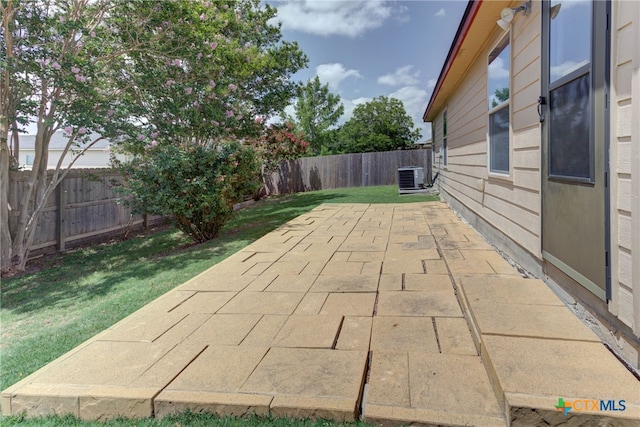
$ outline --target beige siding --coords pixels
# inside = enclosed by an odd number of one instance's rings
[[[640,3],[633,1],[621,1],[612,3],[611,107],[612,111],[611,124],[611,217],[612,283],[612,300],[609,308],[623,322],[631,327],[636,335],[640,334],[640,176],[640,126],[637,119],[640,115],[640,53],[636,42],[640,39]]]
[[[441,174],[441,188],[457,199],[481,217],[506,234],[536,257],[540,258],[540,204],[540,130],[536,107],[537,98],[540,93],[540,4],[534,3],[532,14],[524,18],[520,16],[514,21],[511,38],[511,108],[512,112],[511,123],[512,130],[511,147],[511,172],[508,178],[492,176],[488,173],[487,158],[488,97],[487,92],[487,72],[488,54],[504,34],[498,28],[480,51],[465,77],[448,101],[447,109],[448,121],[448,166]],[[442,144],[442,111],[436,119],[435,132],[436,142]]]

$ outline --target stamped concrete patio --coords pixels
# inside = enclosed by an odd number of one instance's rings
[[[419,423],[454,425],[580,424],[594,422],[635,425],[640,418],[640,383],[541,281],[523,277],[442,202],[393,205],[323,205],[281,227],[241,251],[170,292],[1,393],[3,413],[33,416],[70,413],[85,419],[163,416],[187,410],[239,415],[251,413],[291,417],[310,417],[390,423]],[[582,400],[625,400],[625,411],[601,411],[586,404],[583,412],[577,406],[566,415],[554,407],[561,396],[567,402]]]

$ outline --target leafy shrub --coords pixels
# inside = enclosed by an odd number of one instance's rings
[[[304,134],[295,132],[294,124],[290,122],[282,123],[272,124],[264,128],[262,134],[252,142],[262,161],[265,173],[277,171],[281,162],[285,160],[290,160],[305,156],[309,154],[309,145]]]
[[[133,207],[136,213],[149,213],[159,215],[172,215],[178,228],[197,242],[207,241],[217,236],[221,228],[230,218],[233,213],[233,205],[242,200],[243,196],[254,194],[260,186],[260,163],[254,149],[236,142],[227,142],[216,145],[182,144],[163,144],[147,147],[146,153],[122,165],[125,184],[120,189],[129,196],[128,201]]]

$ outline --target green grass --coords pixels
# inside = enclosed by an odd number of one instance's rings
[[[367,427],[368,425],[361,422],[341,424],[326,420],[292,419],[253,416],[243,417],[222,417],[212,414],[205,413],[197,414],[188,412],[183,414],[174,416],[168,416],[162,419],[149,418],[140,420],[116,419],[108,421],[81,421],[72,416],[58,417],[54,416],[30,419],[19,417],[5,417],[2,421],[2,427],[18,426],[23,427],[183,427],[247,427],[251,426],[278,427],[292,426],[297,427],[322,427],[344,425],[355,427]]]
[[[437,196],[413,195],[399,196],[396,186],[384,186],[320,191],[270,198],[241,211],[225,226],[218,239],[194,246],[189,239],[173,227],[153,234],[142,233],[124,241],[82,248],[43,260],[39,271],[1,280],[0,319],[2,326],[0,334],[0,353],[1,359],[0,390],[3,390],[166,292],[224,259],[281,225],[323,203],[404,203],[437,200]],[[3,418],[1,424],[14,423],[21,425],[89,425],[93,424],[74,424],[76,420],[57,418],[42,420],[36,424],[16,418]],[[161,425],[150,419],[147,424],[134,423],[113,425]]]

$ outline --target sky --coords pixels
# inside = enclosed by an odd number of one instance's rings
[[[328,84],[332,92],[340,95],[345,109],[341,122],[348,120],[357,104],[366,102],[377,96],[394,97],[402,101],[415,126],[422,130],[421,142],[431,138],[431,128],[421,120],[467,4],[467,0],[433,1],[429,0],[397,1],[371,0],[266,0],[278,9],[278,20],[282,25],[283,38],[288,41],[296,41],[309,58],[309,67],[294,74],[293,79],[304,82],[317,75],[322,83]]]

